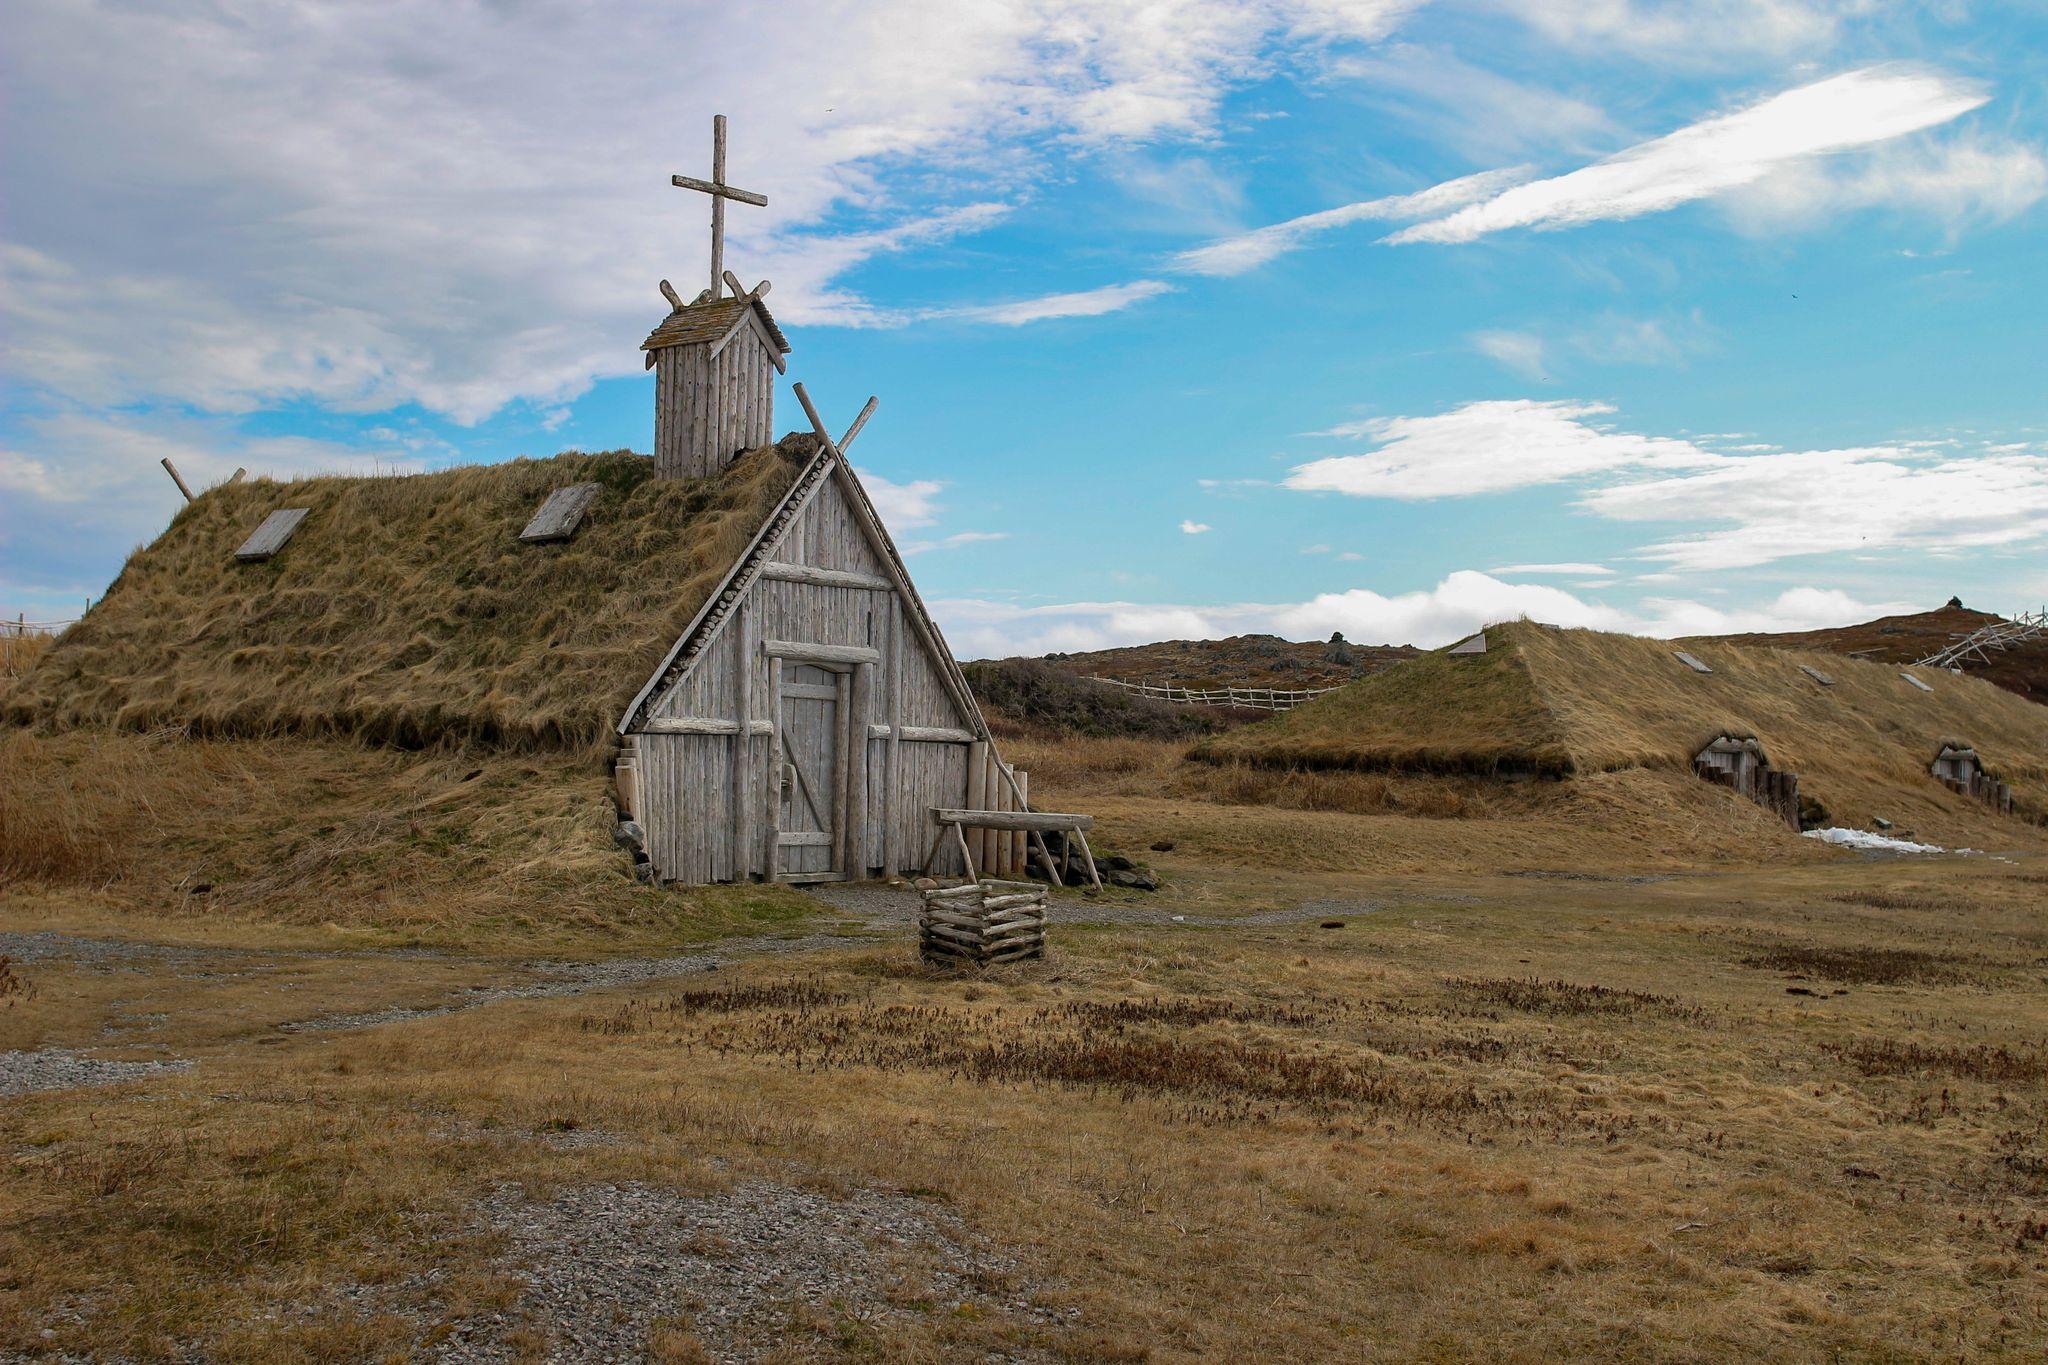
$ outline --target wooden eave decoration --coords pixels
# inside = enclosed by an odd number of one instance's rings
[[[1487,649],[1486,634],[1482,631],[1450,648],[1448,653],[1452,655],[1465,655],[1484,654]]]
[[[236,560],[245,563],[262,562],[268,560],[282,549],[308,514],[309,509],[303,508],[273,510],[235,553]]]
[[[1695,656],[1686,651],[1674,650],[1673,655],[1681,662],[1694,671],[1703,674],[1711,674],[1714,670]]]
[[[554,490],[536,512],[519,536],[521,543],[543,543],[567,540],[573,536],[587,510],[600,492],[601,486],[595,482],[578,484]]]

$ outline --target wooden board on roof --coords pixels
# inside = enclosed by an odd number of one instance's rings
[[[282,549],[308,514],[308,508],[291,508],[273,510],[234,554],[239,562],[260,562],[268,560]]]
[[[572,537],[586,512],[601,491],[601,484],[592,482],[573,485],[553,490],[519,535],[521,543],[542,543],[565,540]]]

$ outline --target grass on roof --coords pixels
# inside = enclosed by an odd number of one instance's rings
[[[746,454],[715,478],[658,481],[649,458],[626,452],[562,455],[404,477],[256,480],[210,490],[183,509],[162,537],[134,554],[101,601],[0,696],[0,712],[10,722],[57,729],[99,725],[140,732],[172,726],[200,736],[321,735],[417,749],[452,741],[531,751],[597,746],[793,480],[812,445],[805,436]],[[570,542],[522,545],[517,534],[551,490],[593,480],[603,489]],[[232,553],[271,510],[310,508],[295,537],[269,562],[238,564]]]

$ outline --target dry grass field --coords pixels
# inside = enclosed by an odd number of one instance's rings
[[[1099,814],[1104,843],[1153,862],[1165,890],[1057,899],[1051,959],[968,979],[918,967],[904,921],[790,892],[645,889],[603,864],[603,830],[581,827],[575,775],[333,745],[17,735],[6,756],[0,1048],[68,1064],[154,1063],[102,1085],[0,1096],[0,1354],[151,1359],[924,1359],[2040,1357],[2048,1325],[2048,846],[2021,821],[1979,822],[1974,856],[1877,860],[1800,841],[1722,789],[1643,769],[1532,785],[1188,764],[1167,743],[1012,737],[1005,748],[1052,796]],[[270,867],[287,833],[303,857]]]

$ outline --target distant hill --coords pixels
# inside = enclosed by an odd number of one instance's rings
[[[1743,646],[1822,650],[1884,663],[1910,663],[1931,655],[1985,625],[2001,619],[1993,614],[1954,605],[1931,611],[1883,618],[1860,624],[1801,632],[1737,634],[1673,642],[1679,645],[1725,643]],[[1963,665],[1965,673],[2037,702],[2048,704],[2048,638],[2041,638],[2003,652],[1991,651],[1989,664],[1970,660]]]
[[[1107,650],[1044,656],[1045,661],[1073,674],[1201,688],[1232,686],[1298,688],[1335,686],[1355,680],[1423,652],[1410,645],[1364,645],[1335,641],[1293,642],[1272,635],[1254,634],[1211,640],[1174,640]]]

